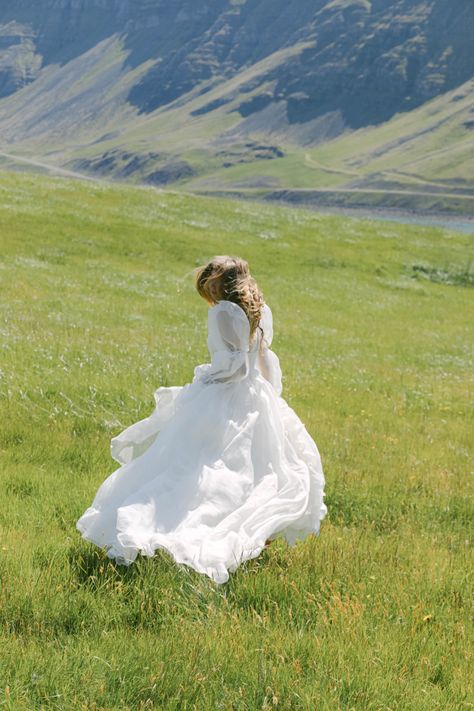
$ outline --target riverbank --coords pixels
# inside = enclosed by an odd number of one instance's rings
[[[389,221],[406,224],[435,227],[470,234],[474,234],[474,217],[470,217],[465,215],[451,215],[440,213],[431,213],[427,211],[420,212],[416,211],[410,211],[394,208],[376,208],[369,210],[365,208],[329,208],[316,207],[310,208],[322,214],[347,216],[362,219]]]

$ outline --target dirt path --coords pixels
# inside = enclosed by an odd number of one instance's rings
[[[383,175],[386,175],[390,178],[397,177],[399,182],[405,180],[409,182],[413,182],[417,184],[421,184],[427,187],[431,186],[450,190],[451,186],[441,182],[437,182],[426,179],[421,178],[415,175],[405,173],[395,169],[391,170],[387,169],[379,172]]]
[[[39,167],[66,177],[70,177],[78,179],[87,180],[95,182],[108,182],[101,178],[88,175],[56,166],[32,159],[7,153],[0,152],[0,156],[16,162],[22,162],[37,167]]]
[[[282,193],[286,192],[299,193],[354,193],[371,194],[378,193],[400,195],[422,195],[440,198],[454,198],[464,200],[474,200],[472,196],[446,192],[416,191],[391,189],[330,187],[308,188],[294,188],[290,186],[271,189],[267,189],[267,193]],[[53,172],[66,177],[114,185],[117,181],[110,180],[81,173],[45,163],[40,161],[0,151],[0,156],[13,161],[21,162]],[[192,194],[215,193],[246,193],[261,192],[261,188],[213,188],[182,191],[176,188],[170,187],[170,191],[188,192]],[[316,166],[331,172],[344,172],[326,168],[314,162]],[[130,185],[130,187],[146,187],[137,185]],[[354,173],[345,172],[349,175],[359,175]],[[306,153],[304,157],[313,160]]]
[[[399,181],[404,179],[408,182],[424,185],[428,188],[431,185],[449,190],[451,186],[442,183],[438,183],[423,179],[416,176],[413,176],[408,173],[402,173],[396,170],[385,169],[380,171],[380,175],[384,175],[391,179],[395,178]],[[363,179],[365,177],[369,177],[361,173],[342,169],[329,168],[313,158],[306,152],[304,155],[305,162],[309,165],[331,174],[344,175],[354,178],[354,177]]]
[[[307,153],[305,153],[304,158],[308,165],[319,169],[325,172],[333,174],[342,175],[346,175],[352,177],[363,177],[359,173],[342,169],[338,169],[330,168],[320,163],[313,158]]]

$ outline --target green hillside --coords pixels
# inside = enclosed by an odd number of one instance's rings
[[[474,59],[470,29],[474,21],[474,4],[461,0],[313,0],[257,0],[253,2],[220,0],[197,4],[192,0],[106,0],[61,0],[25,0],[0,6],[0,154],[30,159],[29,170],[43,170],[42,164],[108,179],[204,192],[231,191],[235,196],[266,195],[271,199],[323,205],[385,207],[474,215]]]
[[[285,199],[313,204],[352,206],[390,206],[474,215],[474,143],[472,135],[474,108],[474,85],[472,81],[409,112],[396,114],[389,122],[345,133],[312,146],[303,146],[283,129],[275,129],[270,136],[265,118],[247,125],[233,108],[233,101],[218,105],[231,90],[235,95],[235,109],[238,105],[239,88],[249,81],[255,68],[200,97],[193,92],[176,106],[159,109],[145,118],[135,118],[118,113],[116,119],[122,128],[102,140],[74,143],[75,133],[66,132],[54,149],[52,143],[27,142],[19,147],[2,147],[7,152],[58,168],[129,183],[146,183],[198,192],[218,192],[224,190],[243,197],[255,195],[277,200],[285,190]],[[10,121],[24,109],[19,97],[13,97]],[[208,101],[217,103],[216,109],[201,116],[195,115]],[[29,165],[30,170],[43,170],[40,166]]]
[[[0,705],[7,709],[176,710],[233,709],[451,711],[471,708],[472,628],[469,624],[472,558],[469,536],[472,519],[472,425],[470,337],[473,317],[470,237],[452,231],[320,215],[310,211],[158,191],[4,172],[0,172],[0,493]],[[235,572],[223,587],[173,562],[163,551],[124,570],[80,538],[74,523],[89,504],[98,486],[116,467],[109,454],[110,439],[124,427],[151,412],[156,387],[189,383],[195,365],[207,361],[206,332],[207,308],[193,289],[191,269],[217,253],[239,254],[247,258],[274,313],[274,347],[283,367],[283,394],[317,442],[323,458],[329,514],[318,535],[290,548],[279,540]]]
[[[389,121],[379,126],[370,126],[321,143],[317,146],[302,148],[290,143],[282,148],[286,156],[272,161],[262,159],[258,164],[254,161],[246,163],[235,161],[235,166],[189,183],[192,187],[213,184],[244,187],[246,181],[259,177],[264,188],[266,178],[268,187],[292,188],[370,188],[405,189],[409,191],[429,191],[443,193],[457,193],[474,197],[474,141],[473,137],[474,95],[474,82],[470,82],[456,90],[435,99],[408,113],[399,113]],[[264,140],[264,126],[259,133],[253,135],[254,140]]]

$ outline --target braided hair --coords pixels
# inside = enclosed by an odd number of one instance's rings
[[[253,340],[257,328],[260,320],[264,303],[263,294],[257,283],[250,273],[249,265],[244,259],[225,255],[214,256],[207,264],[195,269],[195,284],[198,292],[211,306],[222,300],[232,301],[241,307],[246,314],[250,325],[250,340]]]

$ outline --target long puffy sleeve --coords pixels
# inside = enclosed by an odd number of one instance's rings
[[[250,327],[246,314],[237,304],[223,300],[209,310],[208,325],[208,344],[212,359],[210,366],[206,369],[201,378],[204,383],[227,383],[236,382],[246,377],[249,371],[249,343]]]
[[[258,368],[263,376],[271,383],[278,395],[282,394],[282,374],[278,357],[270,348],[273,338],[273,319],[271,310],[269,306],[265,304],[263,310],[260,324],[262,328],[263,332],[261,347],[258,354]]]

